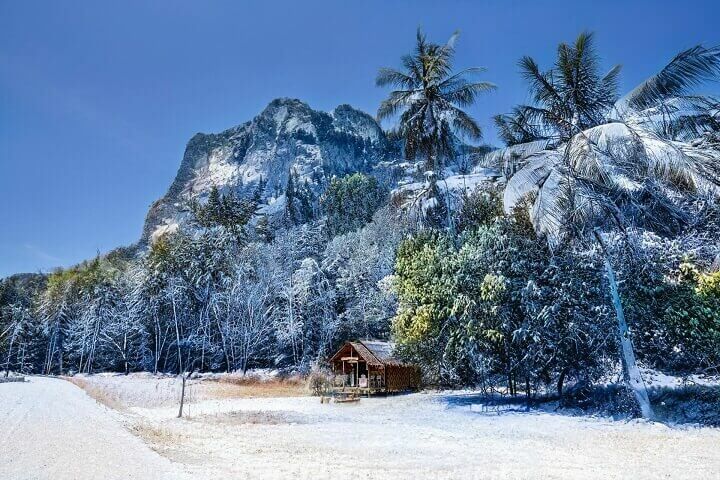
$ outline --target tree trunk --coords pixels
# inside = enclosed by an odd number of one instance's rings
[[[568,372],[568,369],[563,369],[560,374],[559,379],[558,377],[557,390],[558,396],[561,402],[562,402],[563,393],[563,389],[565,378]]]
[[[226,365],[226,372],[229,373],[231,368],[230,359],[227,348],[225,336],[222,328],[221,327],[219,319],[219,315],[215,312],[216,325],[218,329],[220,335],[223,352],[225,357]]]
[[[6,364],[5,373],[5,377],[8,378],[9,376],[9,371],[11,360],[12,351],[17,331],[17,328],[13,328],[13,333],[9,346]]]
[[[123,357],[125,372],[126,377],[129,373],[129,369],[128,354],[129,354],[127,344],[127,332],[124,333],[123,344]]]
[[[179,327],[176,309],[175,300],[173,296],[172,300],[172,304],[174,323],[175,327],[177,348],[178,368],[178,373],[183,374],[183,366],[181,348]]]
[[[525,385],[526,397],[528,401],[529,402],[531,395],[530,381],[529,376],[526,376],[525,381]]]
[[[181,375],[182,383],[181,394],[178,418],[181,418],[183,413],[184,401],[186,382],[186,377],[183,373],[183,375]]]
[[[160,339],[160,334],[161,336],[160,329],[159,320],[156,314],[153,315],[155,322],[155,352],[154,365],[154,369],[153,373],[156,374],[158,373],[158,366],[161,352]]]
[[[603,248],[603,257],[611,295],[614,308],[616,312],[618,333],[620,343],[626,383],[633,392],[636,400],[641,410],[643,418],[653,420],[655,417],[641,373],[636,363],[635,355],[618,290],[614,272],[608,256],[605,251],[604,244],[599,234],[595,232],[596,237]]]
[[[452,239],[456,239],[456,243],[458,240],[458,235],[456,234],[456,230],[454,220],[452,216],[450,201],[450,192],[448,184],[447,186],[447,181],[443,178],[445,185],[446,193],[445,191],[444,200],[446,212],[447,227]]]

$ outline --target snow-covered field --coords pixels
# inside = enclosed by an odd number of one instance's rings
[[[214,400],[199,382],[192,386],[197,392],[183,419],[176,418],[177,406],[173,404],[173,379],[158,379],[146,374],[126,377],[87,377],[85,382],[119,403],[119,413],[97,405],[73,385],[58,380],[30,379],[41,388],[21,390],[29,384],[0,384],[0,419],[3,425],[14,424],[9,433],[3,433],[0,451],[13,457],[12,470],[0,464],[0,478],[114,478],[110,475],[81,476],[57,475],[14,476],[26,465],[35,474],[51,464],[57,470],[59,452],[76,453],[67,467],[78,473],[88,461],[92,470],[106,454],[109,464],[117,468],[120,455],[133,465],[147,463],[146,478],[158,478],[160,472],[172,471],[173,478],[224,479],[314,479],[337,478],[392,479],[436,478],[440,479],[565,478],[720,478],[720,429],[685,427],[671,428],[661,424],[524,412],[482,413],[473,394],[457,392],[412,394],[385,398],[363,398],[358,404],[323,404],[315,397],[234,398],[226,392]],[[47,438],[57,438],[59,443],[40,438],[43,428]],[[149,448],[144,447],[127,430],[141,438]],[[56,414],[36,413],[60,408]],[[8,385],[13,399],[8,402]]]
[[[181,466],[174,464],[151,450],[142,441],[123,427],[124,418],[119,414],[97,403],[76,387],[60,379],[37,377],[28,377],[26,383],[0,383],[0,480],[74,480],[89,479],[118,480],[138,480],[150,478],[154,480],[179,480],[184,478]]]

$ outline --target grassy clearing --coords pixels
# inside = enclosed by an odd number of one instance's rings
[[[114,395],[102,386],[94,384],[85,378],[79,377],[60,377],[84,390],[88,395],[99,403],[109,408],[116,410],[124,410],[125,406],[118,397]]]
[[[234,375],[230,374],[207,379],[202,383],[203,399],[242,398],[296,397],[309,395],[304,380],[298,377],[263,379],[257,377]]]
[[[180,398],[181,386],[181,378],[174,376],[137,373],[128,375],[117,374],[81,375],[63,378],[86,391],[88,395],[100,403],[110,408],[121,411],[133,407],[144,408],[169,407],[177,404]],[[189,404],[210,400],[253,398],[297,397],[309,395],[302,377],[280,377],[264,378],[250,375],[246,376],[234,374],[212,374],[188,379],[185,402]]]

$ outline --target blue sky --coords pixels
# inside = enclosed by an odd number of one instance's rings
[[[527,53],[548,67],[559,41],[571,41],[583,29],[596,31],[598,49],[606,65],[623,64],[622,87],[628,89],[663,66],[678,51],[698,43],[720,44],[720,1],[696,1],[514,1],[285,1],[242,2],[238,1],[0,1],[0,277],[20,271],[37,271],[68,265],[138,239],[149,204],[162,195],[174,177],[187,141],[195,132],[216,132],[250,119],[272,99],[283,96],[300,98],[317,109],[331,109],[344,102],[373,113],[385,93],[373,84],[379,66],[397,66],[399,57],[411,49],[416,28],[421,24],[432,41],[445,41],[455,29],[461,30],[456,66],[486,66],[485,79],[497,83],[499,90],[482,98],[470,111],[486,129],[486,140],[495,141],[489,118],[527,100],[526,90],[517,73],[516,60]]]

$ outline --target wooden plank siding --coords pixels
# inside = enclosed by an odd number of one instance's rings
[[[392,356],[393,345],[388,342],[359,340],[346,342],[329,360],[336,378],[342,379],[342,385],[335,385],[335,390],[342,391],[353,390],[363,394],[384,393],[398,392],[419,389],[421,380],[420,366],[405,363]],[[361,387],[359,384],[363,375],[367,383]]]

